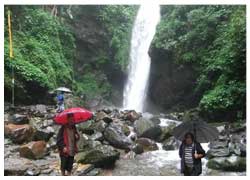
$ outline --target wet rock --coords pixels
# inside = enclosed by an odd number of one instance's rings
[[[226,141],[214,141],[209,144],[210,149],[215,149],[224,148],[228,147],[228,142]]]
[[[29,123],[29,119],[27,115],[17,114],[12,115],[9,119],[9,122],[15,124],[19,125],[24,124],[28,124]]]
[[[102,111],[98,112],[96,114],[96,121],[98,121],[102,120],[106,123],[111,123],[113,121],[111,117],[104,112]]]
[[[101,110],[103,111],[107,114],[109,114],[113,111],[112,110],[108,108],[105,108]]]
[[[185,113],[172,113],[168,114],[165,114],[164,117],[166,119],[177,120],[181,118],[184,114]]]
[[[239,172],[246,171],[246,158],[234,156],[229,156],[231,157],[217,157],[209,160],[207,164],[207,167],[213,169],[227,171],[234,171]]]
[[[221,148],[217,149],[210,149],[207,153],[207,157],[211,158],[216,157],[226,157],[230,156],[230,153],[229,148]]]
[[[111,113],[109,114],[111,118],[117,118],[121,119],[121,115],[122,116],[118,109],[113,109]]]
[[[20,156],[23,157],[31,159],[38,159],[43,158],[46,154],[47,153],[46,142],[44,141],[33,141],[25,145],[22,145],[19,150]]]
[[[30,167],[27,171],[26,169],[25,175],[28,176],[35,176],[39,175],[41,171],[40,170],[40,169],[33,167],[31,169]]]
[[[122,127],[123,134],[124,133],[127,137],[130,133],[130,129],[128,125],[124,124]]]
[[[86,175],[89,176],[96,176],[100,174],[101,169],[99,168],[94,168],[94,169],[87,173]]]
[[[35,115],[40,117],[44,117],[44,116],[47,112],[46,105],[40,104],[36,105],[30,107],[30,111]]]
[[[136,153],[137,154],[142,154],[144,151],[143,146],[141,144],[137,144],[132,147],[132,151]]]
[[[20,144],[24,142],[28,142],[32,140],[34,132],[34,130],[30,125],[26,124],[23,125],[7,124],[8,125],[4,125],[4,133],[5,137],[9,137],[12,141],[12,142]]]
[[[30,166],[30,161],[28,160],[26,160],[22,158],[15,158],[11,157],[13,158],[5,158],[4,161],[4,175],[7,176],[20,176],[25,175],[26,172]]]
[[[78,164],[77,168],[74,174],[74,175],[81,176],[85,176],[86,175],[95,168],[94,165],[90,164]]]
[[[171,123],[167,126],[165,126],[161,127],[161,132],[162,132],[160,137],[159,138],[160,143],[161,142],[171,137],[172,136],[172,132],[175,127],[176,127],[176,123]]]
[[[169,150],[178,150],[180,146],[180,141],[177,140],[173,137],[171,137],[167,139],[163,142],[163,149],[168,151]]]
[[[242,143],[229,143],[229,148],[230,152],[234,154],[239,156],[246,157],[246,144]]]
[[[135,132],[137,133],[138,137],[143,137],[152,139],[156,139],[160,136],[162,132],[161,127],[157,125],[156,127],[155,124],[151,121],[150,120],[141,118],[142,119],[140,119],[136,121],[134,127],[135,125]]]
[[[43,140],[47,142],[55,133],[54,129],[52,127],[48,127],[45,129],[40,129],[36,130],[34,134],[33,141],[38,141]]]
[[[237,124],[232,124],[230,128],[230,133],[237,133],[238,134],[242,132],[245,133],[246,131],[246,123],[240,123],[242,124],[239,124],[235,125]]]
[[[141,117],[143,116],[139,113],[138,113],[134,110],[129,110],[131,111],[126,111],[124,114],[123,118],[124,120],[128,120],[132,122],[136,121],[137,120]]]
[[[222,134],[225,132],[225,125],[220,126],[216,127],[219,133]]]
[[[219,135],[218,140],[222,142],[227,142],[231,139],[226,135]]]
[[[90,146],[89,143],[90,145],[90,140],[88,136],[84,134],[80,135],[80,138],[77,143],[78,151],[80,152],[87,148],[91,147]]]
[[[96,168],[97,167],[108,167],[113,166],[115,162],[119,157],[120,153],[111,146],[105,145],[99,145],[95,147],[96,148],[85,150],[87,151],[80,152],[75,156],[76,162],[86,164],[94,164]]]
[[[93,134],[90,136],[91,141],[92,140],[97,141],[103,141],[104,139],[103,134],[101,132],[97,132]]]
[[[159,118],[157,117],[153,117],[149,119],[151,120],[149,121],[152,121],[155,125],[159,125],[161,122]]]
[[[95,132],[93,126],[92,128],[93,124],[93,121],[86,121],[86,122],[78,124],[77,125],[77,129],[81,132],[85,134],[91,135]]]
[[[112,123],[105,129],[104,134],[104,136],[107,141],[112,145],[115,147],[122,149],[130,149],[130,144],[131,146],[132,142],[123,132],[122,129],[122,125],[113,123]]]
[[[105,129],[108,125],[109,124],[105,123],[103,120],[99,120],[101,121],[96,122],[93,124],[92,124],[91,128],[95,131],[102,132],[103,133]]]
[[[141,145],[143,149],[144,152],[149,151],[153,151],[158,150],[158,146],[157,145],[153,140],[146,138],[138,138],[135,142],[139,145]]]

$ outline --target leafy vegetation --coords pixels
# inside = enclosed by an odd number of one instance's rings
[[[117,64],[125,71],[127,67],[129,58],[130,44],[131,36],[132,32],[133,24],[136,14],[138,7],[139,6],[128,6],[115,5],[111,6],[102,6],[101,9],[99,16],[99,20],[104,24],[104,26],[107,30],[108,34],[110,37],[110,41],[109,43],[113,53],[115,63]]]
[[[6,80],[10,79],[11,69],[13,66],[15,73],[16,81],[21,83],[16,83],[17,87],[16,86],[17,91],[25,92],[27,97],[31,96],[36,97],[40,96],[40,93],[44,94],[46,91],[51,90],[58,86],[62,86],[71,82],[72,80],[72,70],[71,66],[73,58],[74,44],[74,39],[72,34],[67,26],[62,24],[59,20],[54,17],[48,12],[39,7],[29,6],[22,7],[21,10],[16,8],[14,6],[10,6],[6,8],[5,19],[5,42],[4,40],[5,51],[4,55],[5,59],[4,63],[5,65],[5,78]],[[8,38],[7,15],[7,9],[11,9],[12,15],[13,47],[14,45],[14,59],[9,59],[9,43]],[[5,88],[7,95],[11,87],[11,81],[5,81]],[[17,99],[22,98],[19,95]],[[30,99],[25,97],[26,101]],[[34,90],[34,85],[36,86],[35,91]]]
[[[200,96],[199,108],[206,114],[221,114],[229,112],[232,116],[230,119],[236,118],[241,119],[245,118],[246,98],[246,6],[163,6],[161,10],[162,15],[162,19],[158,27],[156,36],[154,40],[154,47],[163,49],[173,54],[173,60],[178,64],[191,64],[198,75],[196,85],[195,93]]]

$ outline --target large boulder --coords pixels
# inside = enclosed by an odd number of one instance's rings
[[[98,145],[94,148],[87,149],[84,151],[80,152],[75,156],[76,162],[86,164],[94,164],[96,168],[97,167],[108,167],[113,166],[115,162],[119,157],[120,153],[111,146],[107,145]]]
[[[127,137],[124,133],[122,129],[122,125],[120,124],[111,123],[105,130],[104,133],[104,137],[109,143],[115,147],[122,149],[124,149],[129,150],[132,143],[131,139]]]
[[[210,149],[215,149],[224,148],[228,147],[228,142],[226,141],[214,141],[209,144]]]
[[[36,105],[32,106],[31,105],[30,110],[32,113],[33,114],[40,117],[44,117],[47,112],[47,108],[46,105],[40,104]]]
[[[209,158],[218,157],[226,157],[230,156],[230,153],[229,148],[220,148],[216,149],[212,149],[208,150],[207,155]]]
[[[234,171],[239,172],[246,171],[246,158],[235,156],[232,156],[228,157],[218,157],[210,159],[207,164],[207,167],[213,169],[227,171]]]
[[[176,123],[171,123],[167,126],[161,126],[161,130],[162,132],[160,137],[158,138],[160,142],[161,142],[171,137],[172,136],[172,132],[175,127],[176,127]]]
[[[113,121],[111,117],[109,115],[102,111],[98,112],[96,114],[96,121],[98,121],[102,120],[106,123],[109,123]]]
[[[153,139],[155,140],[156,139],[161,135],[162,131],[160,126],[158,125],[156,125],[151,121],[147,119],[140,118],[140,119],[136,121],[134,125],[135,127],[135,132],[137,133],[138,137],[143,137]]]
[[[104,137],[102,133],[100,132],[96,132],[90,136],[90,139],[94,141],[103,141],[104,139]]]
[[[77,129],[81,132],[85,134],[91,135],[95,132],[93,126],[92,128],[93,122],[94,121],[86,121],[86,122],[78,124],[77,125]]]
[[[149,151],[153,151],[158,150],[158,146],[157,146],[156,142],[155,142],[152,140],[148,138],[139,138],[135,141],[136,143],[137,144],[143,148],[143,152]]]
[[[150,118],[150,122],[151,120],[155,125],[159,125],[161,122],[159,118],[160,117],[153,116],[155,117]]]
[[[237,143],[229,143],[229,148],[230,152],[234,154],[239,156],[246,157],[246,144],[244,143],[239,143],[235,142]]]
[[[126,120],[133,122],[137,120],[141,117],[143,116],[139,113],[138,113],[134,110],[129,110],[131,111],[126,111],[124,112],[124,116],[122,117],[125,121]]]
[[[31,164],[30,160],[23,158],[18,157],[16,158],[10,157],[12,158],[5,158],[4,161],[4,175],[7,176],[21,176],[25,175],[27,170],[30,168],[30,164]]]
[[[22,144],[20,143],[28,142],[32,140],[34,134],[34,130],[31,126],[27,124],[21,125],[10,124],[6,124],[5,126],[4,124],[4,134],[7,138],[8,137],[15,143]]]
[[[108,125],[107,123],[106,123],[102,120],[99,121],[94,123],[93,123],[90,128],[95,131],[102,132],[103,133],[105,129]]]
[[[37,129],[34,134],[33,140],[36,141],[43,140],[47,142],[55,133],[55,131],[52,127],[48,126],[47,128],[43,129]]]
[[[137,154],[142,154],[144,151],[143,146],[139,144],[135,144],[132,148],[133,149],[131,150]]]
[[[29,143],[21,146],[19,149],[20,156],[23,157],[31,159],[38,159],[43,158],[46,154],[47,153],[46,142],[44,141],[33,141]]]
[[[176,140],[176,138],[172,137],[171,137],[167,139],[162,143],[163,145],[163,149],[166,150],[178,150],[180,146],[180,141]]]
[[[15,124],[19,125],[22,124],[28,124],[29,123],[29,119],[27,115],[17,114],[12,115],[9,119],[9,122]]]
[[[94,170],[95,166],[94,168],[94,165],[90,164],[79,164],[78,163],[77,168],[74,174],[74,175],[79,176],[85,176],[86,175],[93,170]]]

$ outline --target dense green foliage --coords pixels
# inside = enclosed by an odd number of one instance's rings
[[[59,86],[65,86],[70,88],[78,95],[86,95],[90,98],[101,96],[105,98],[109,98],[112,91],[112,86],[108,80],[105,70],[107,66],[113,66],[122,71],[126,69],[129,56],[129,51],[130,39],[133,22],[136,12],[136,6],[119,6],[114,5],[98,6],[55,6],[57,13],[56,15],[52,13],[54,6],[5,6],[5,39],[4,43],[5,47],[5,88],[6,100],[10,100],[11,92],[11,68],[14,67],[15,75],[15,79],[16,99],[23,103],[36,102],[35,99]],[[84,49],[77,49],[76,45],[78,29],[74,29],[75,25],[79,26],[87,18],[89,23],[98,24],[102,29],[96,29],[93,31],[103,31],[107,37],[97,37],[95,39],[102,38],[101,43],[96,47],[92,47],[91,51]],[[12,13],[14,59],[10,61],[9,54],[9,47],[7,23],[7,9],[10,9]],[[79,62],[76,57],[77,51],[87,51],[85,53],[88,58],[82,57]],[[89,46],[87,39],[85,45],[79,44],[82,46]],[[73,18],[69,16],[73,13]],[[86,37],[90,39],[93,37]]]
[[[134,21],[138,7],[136,6],[127,6],[116,5],[112,6],[103,6],[101,9],[99,17],[100,21],[103,22],[104,26],[107,30],[110,37],[110,46],[112,49],[114,56],[115,63],[119,64],[124,71],[127,68],[129,56],[131,35]]]
[[[246,6],[163,6],[161,10],[162,15],[162,19],[158,27],[156,36],[154,40],[154,47],[162,49],[173,54],[173,60],[178,64],[191,64],[198,75],[197,79],[195,92],[200,98],[199,106],[203,112],[210,114],[221,114],[229,112],[233,115],[240,119],[244,118],[246,105]]]
[[[58,86],[63,86],[67,84],[71,84],[72,78],[72,70],[71,66],[74,55],[74,38],[68,27],[66,26],[48,12],[39,7],[30,6],[20,7],[20,9],[10,6],[12,14],[12,26],[13,36],[14,56],[13,60],[9,58],[9,48],[7,20],[7,11],[5,11],[5,39],[4,43],[5,47],[5,51],[4,55],[5,59],[5,90],[10,92],[11,85],[11,81],[9,81],[11,72],[11,68],[13,65],[16,79],[16,92],[26,92],[27,97],[24,97],[25,100],[29,100],[29,94],[40,96],[39,91],[41,94]],[[21,95],[16,98],[21,99]]]
[[[77,58],[79,59],[74,62],[75,69],[80,69],[75,72],[74,79],[74,91],[80,95],[87,95],[88,98],[94,98],[100,96],[106,99],[110,99],[112,93],[116,93],[117,89],[114,88],[114,84],[112,84],[112,78],[110,74],[115,73],[112,71],[117,71],[121,74],[125,72],[129,57],[130,36],[136,12],[136,6],[108,5],[100,5],[94,6],[88,5],[90,6],[72,6],[71,11],[74,18],[69,22],[72,23],[74,28],[73,30],[76,34],[77,43],[84,53],[80,53]],[[75,29],[75,26],[80,26],[83,28]],[[85,33],[85,39],[80,36]]]

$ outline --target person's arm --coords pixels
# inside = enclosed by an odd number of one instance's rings
[[[79,134],[76,127],[74,125],[75,135],[76,140],[77,142],[80,138],[80,135]]]
[[[200,159],[204,157],[205,157],[206,154],[200,143],[196,143],[196,146],[197,154],[196,154],[193,156],[197,159]]]
[[[63,134],[64,130],[63,126],[62,126],[59,131],[57,136],[57,140],[56,144],[57,146],[60,151],[63,151],[64,146],[65,147]]]

